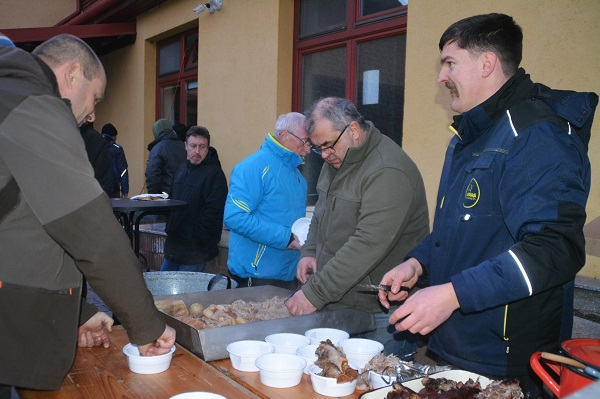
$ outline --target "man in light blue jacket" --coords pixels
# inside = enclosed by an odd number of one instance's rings
[[[293,112],[279,116],[273,133],[268,134],[260,149],[246,158],[233,169],[230,179],[230,190],[225,206],[224,223],[230,230],[228,265],[229,271],[240,287],[246,286],[271,285],[292,289],[296,287],[295,277],[300,245],[297,237],[292,233],[291,228],[296,220],[305,216],[306,208],[307,183],[298,169],[304,158],[310,151],[310,143],[304,126],[305,116],[299,113]]]

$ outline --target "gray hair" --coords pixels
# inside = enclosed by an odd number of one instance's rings
[[[316,100],[307,112],[307,117],[305,123],[305,127],[309,137],[314,129],[316,122],[322,119],[326,119],[330,121],[334,129],[341,130],[353,121],[357,122],[363,130],[367,130],[368,126],[365,121],[365,119],[358,111],[353,103],[348,99],[337,97],[327,97]]]
[[[304,128],[305,118],[303,114],[296,112],[292,112],[280,115],[277,120],[275,124],[273,135],[275,138],[279,138],[281,132],[285,130],[295,132]]]
[[[88,81],[99,76],[105,72],[100,60],[91,47],[78,37],[68,34],[60,34],[49,39],[36,47],[31,53],[39,57],[52,68],[55,68],[70,62],[76,61],[81,64],[83,75]]]

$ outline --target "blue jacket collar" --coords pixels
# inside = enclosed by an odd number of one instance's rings
[[[304,162],[303,158],[294,152],[288,149],[278,142],[274,137],[272,133],[268,133],[262,146],[260,146],[271,152],[280,159],[284,162],[293,166],[293,167],[297,167]]]

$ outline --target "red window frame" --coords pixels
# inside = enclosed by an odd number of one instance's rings
[[[357,78],[356,73],[358,44],[362,42],[399,34],[406,34],[407,28],[407,14],[408,6],[403,6],[365,16],[360,16],[361,0],[348,0],[346,23],[346,29],[325,34],[315,37],[299,40],[298,36],[299,28],[298,24],[300,8],[300,0],[295,0],[294,25],[293,76],[292,101],[292,109],[301,112],[302,86],[302,56],[311,53],[344,46],[347,48],[346,55],[346,97],[356,103],[357,88],[356,84]]]
[[[194,34],[198,34],[198,29],[194,28],[186,31],[157,43],[156,62],[156,69],[157,73],[156,80],[156,97],[155,110],[156,120],[162,117],[177,121],[184,121],[186,117],[186,82],[191,81],[197,81],[198,75],[198,56],[195,61],[190,61],[192,52],[198,52],[198,46],[197,42],[186,50],[186,38]],[[160,69],[160,48],[164,46],[175,42],[179,42],[180,51],[179,52],[179,71],[168,74],[164,76],[159,76],[158,73]],[[178,86],[176,96],[178,96],[180,106],[178,115],[161,115],[162,95],[162,88],[166,86]]]

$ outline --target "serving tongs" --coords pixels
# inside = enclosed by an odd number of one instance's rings
[[[412,365],[403,363],[395,366],[396,377],[396,381],[400,383],[416,379],[431,375],[444,371],[451,370],[453,366],[447,365],[443,366],[431,365],[425,365],[413,363]]]

